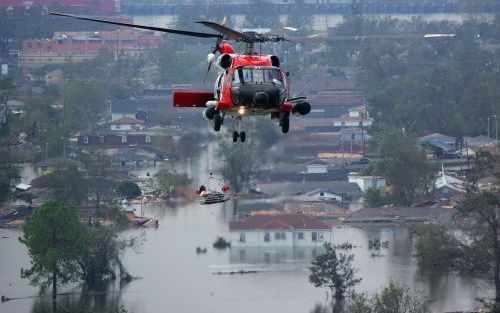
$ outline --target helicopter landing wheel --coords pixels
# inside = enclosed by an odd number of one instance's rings
[[[289,115],[287,114],[282,117],[281,128],[283,133],[288,133],[289,129]]]
[[[223,118],[220,113],[216,113],[214,116],[214,130],[218,132],[218,130],[219,132],[223,123]]]
[[[246,138],[246,134],[243,130],[242,132],[235,131],[233,132],[233,136],[232,138],[233,142],[237,142],[238,140],[239,137],[242,143],[245,142]]]

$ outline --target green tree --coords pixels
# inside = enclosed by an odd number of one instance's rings
[[[412,293],[410,289],[392,281],[391,281],[388,286],[384,288],[380,294],[376,294],[373,299],[372,310],[373,313],[430,313],[430,301],[425,297],[419,294]]]
[[[84,232],[76,212],[72,207],[57,201],[51,200],[46,202],[31,215],[27,220],[23,229],[24,233],[21,242],[25,244],[28,249],[31,260],[31,267],[28,269],[21,269],[21,277],[30,279],[31,284],[38,286],[43,294],[49,286],[52,285],[52,296],[54,309],[56,304],[57,290],[57,286],[66,284],[77,281],[79,276],[77,258],[81,252],[85,245],[85,236],[81,236]]]
[[[141,196],[142,193],[140,187],[135,182],[131,181],[125,181],[121,183],[120,183],[117,188],[117,193],[122,196],[128,199],[135,198]]]
[[[88,191],[88,186],[87,181],[77,167],[73,165],[70,165],[62,167],[56,169],[52,172],[40,177],[40,187],[46,188],[50,188],[51,197],[56,200],[75,206],[79,206],[83,201],[87,199]]]
[[[450,230],[443,225],[437,224],[419,225],[417,231],[418,238],[415,245],[416,252],[416,256],[419,266],[423,269],[430,269],[452,267],[461,253],[458,248],[458,243],[450,232]]]
[[[363,202],[369,207],[379,207],[383,205],[388,204],[389,202],[386,196],[381,188],[368,188],[365,192],[363,196]]]
[[[250,183],[256,176],[265,160],[265,153],[257,149],[255,144],[246,142],[246,143],[235,148],[234,143],[226,141],[223,138],[219,146],[219,154],[223,157],[224,163],[224,177],[229,180],[231,187],[234,192],[241,192],[245,191],[250,187]]]
[[[159,185],[159,189],[165,192],[170,192],[173,187],[178,186],[184,186],[188,185],[191,182],[188,177],[184,174],[180,174],[172,173],[165,169],[159,171],[156,175],[157,180]]]
[[[248,130],[247,135],[247,140],[244,144],[240,144],[227,140],[229,136],[227,134],[219,139],[219,153],[224,161],[224,169],[223,174],[225,179],[229,180],[231,187],[235,192],[240,192],[248,190],[252,182],[268,161],[271,156],[273,146],[278,143],[280,139],[276,124],[269,120],[257,119],[250,119],[244,123],[244,127]]]
[[[349,309],[349,313],[371,313],[374,311],[373,310],[369,301],[365,294],[352,293],[349,303],[348,307]]]
[[[344,299],[345,295],[355,287],[362,279],[355,278],[355,270],[352,264],[354,259],[354,255],[340,252],[338,247],[334,246],[329,243],[324,243],[325,252],[312,261],[310,268],[311,273],[308,280],[316,287],[325,287],[331,290],[332,296],[332,300],[339,302]]]
[[[110,157],[100,151],[90,151],[90,153],[81,157],[86,169],[87,174],[90,179],[88,180],[89,184],[89,188],[95,192],[96,204],[96,209],[98,212],[101,196],[109,180],[108,174],[110,170],[112,164]]]
[[[430,301],[427,297],[417,292],[413,292],[408,288],[402,285],[392,281],[390,281],[388,286],[383,289],[381,293],[377,293],[371,298],[366,297],[366,295],[353,293],[349,302],[349,313],[430,313]]]
[[[500,206],[500,199],[498,191],[483,191],[467,195],[466,199],[460,203],[457,207],[459,213],[462,218],[468,218],[469,222],[466,229],[467,238],[462,243],[467,250],[462,261],[467,268],[472,271],[483,268],[493,269],[493,278],[495,286],[494,313],[500,312],[500,255],[499,226],[498,213]],[[484,262],[488,260],[491,262]]]
[[[427,193],[428,188],[427,173],[427,164],[424,151],[417,146],[415,137],[400,130],[394,127],[386,126],[378,131],[375,136],[376,141],[381,150],[382,156],[384,159],[384,166],[381,168],[386,178],[388,183],[393,189],[393,199],[396,204],[404,205],[408,205],[414,202],[419,192],[423,194]]]
[[[80,268],[80,276],[87,286],[91,287],[108,280],[114,281],[117,277],[116,272],[118,272],[121,283],[130,281],[132,277],[128,272],[121,260],[121,255],[124,250],[135,245],[136,239],[118,239],[115,232],[111,229],[98,225],[96,226],[89,226],[85,228],[86,244],[82,252],[78,258],[78,264]]]
[[[18,168],[6,162],[4,164],[1,157],[0,162],[2,162],[2,165],[0,165],[0,203],[8,199],[9,196],[13,187],[13,183],[17,181],[20,177]]]
[[[76,80],[65,86],[62,92],[65,109],[65,123],[67,127],[73,130],[78,129],[92,129],[99,120],[103,117],[107,107],[106,102],[110,97],[104,82],[96,80],[86,81],[80,81]]]

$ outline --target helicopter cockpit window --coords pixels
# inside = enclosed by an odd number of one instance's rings
[[[248,68],[244,68],[243,70],[242,68],[242,72],[243,82],[245,83],[249,83],[253,82],[253,80],[252,69]]]
[[[239,68],[237,72],[234,73],[233,80],[233,85],[242,83],[265,84],[273,84],[279,86],[283,85],[283,79],[279,69],[273,68]]]
[[[232,80],[232,84],[235,85],[240,84],[240,76],[238,72],[239,71],[234,71]]]

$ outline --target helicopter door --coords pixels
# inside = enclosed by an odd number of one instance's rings
[[[223,74],[220,74],[216,80],[215,87],[215,91],[214,95],[216,99],[216,100],[220,100],[221,93],[221,89]]]

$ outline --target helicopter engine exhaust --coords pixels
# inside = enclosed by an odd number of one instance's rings
[[[203,112],[203,117],[208,120],[210,120],[214,119],[215,113],[216,115],[216,110],[214,105],[210,105],[212,106],[208,106]]]
[[[305,101],[301,101],[303,102],[299,102],[293,106],[292,111],[292,113],[298,116],[301,115],[305,115],[309,114],[311,110],[311,106],[309,102]]]

